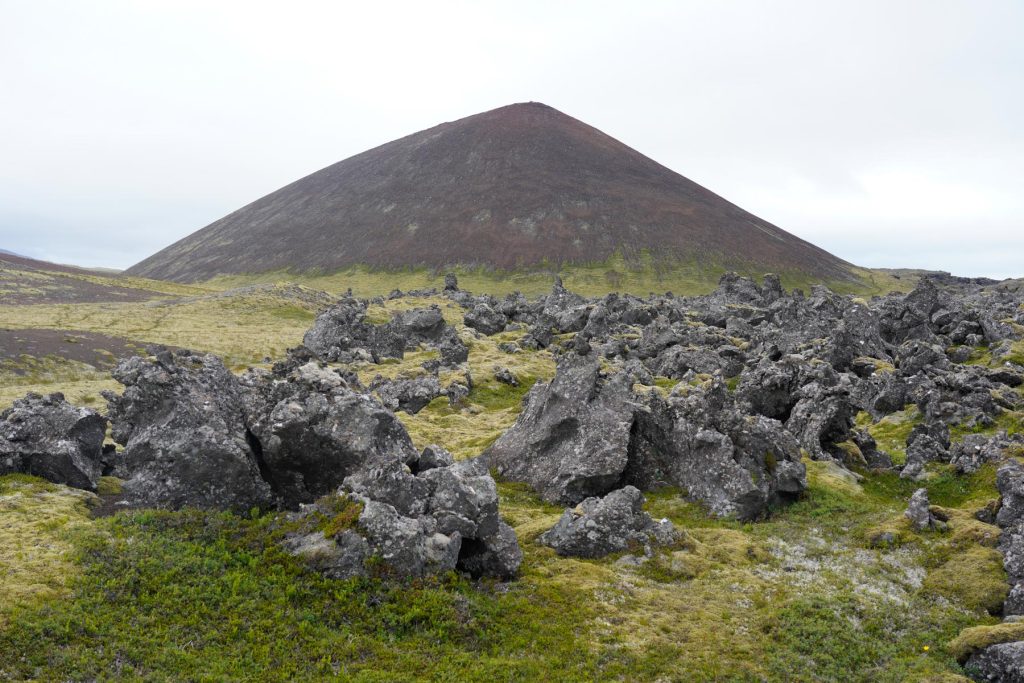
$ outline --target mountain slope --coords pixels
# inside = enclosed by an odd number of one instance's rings
[[[273,192],[168,247],[127,270],[129,274],[183,281],[203,280],[219,274],[254,273],[279,270],[332,272],[358,263],[381,268],[481,266],[507,270],[533,265],[601,262],[617,253],[631,259],[647,253],[659,260],[701,261],[744,270],[797,272],[821,279],[849,279],[849,264],[751,214],[592,127],[541,103],[526,103],[507,106],[419,132],[346,159]]]

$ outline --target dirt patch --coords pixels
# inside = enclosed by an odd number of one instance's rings
[[[91,332],[47,329],[18,329],[14,330],[0,329],[0,364],[12,365],[11,372],[19,374],[17,363],[25,355],[37,358],[56,357],[85,363],[99,369],[111,369],[119,359],[145,352],[144,345],[130,340]]]

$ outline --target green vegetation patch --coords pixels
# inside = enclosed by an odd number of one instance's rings
[[[1000,611],[1009,591],[1006,573],[1003,568],[1002,554],[994,548],[977,545],[954,554],[945,563],[929,572],[921,588],[927,593],[956,600],[966,608],[975,611],[984,610],[994,614]]]
[[[454,576],[394,585],[375,580],[329,580],[307,569],[280,549],[271,530],[272,515],[252,520],[221,513],[186,511],[121,514],[94,522],[96,528],[76,535],[81,571],[70,598],[15,610],[6,629],[0,631],[0,670],[17,679],[28,678],[75,680],[110,677],[170,680],[346,680],[369,681],[440,680],[491,681],[497,674],[504,680],[594,680],[623,673],[616,663],[604,664],[594,653],[587,636],[595,615],[573,589],[557,584],[542,586],[528,579],[510,585],[474,584]]]

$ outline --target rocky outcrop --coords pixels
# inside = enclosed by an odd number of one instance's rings
[[[683,396],[661,399],[655,394],[649,394],[645,410],[637,412],[629,450],[629,462],[624,481],[646,490],[668,485],[685,490],[690,498],[700,502],[714,515],[753,519],[765,516],[771,508],[794,498],[806,488],[806,475],[798,443],[780,422],[758,415],[747,415],[739,408],[721,380],[712,380],[688,389]]]
[[[523,410],[513,427],[502,435],[489,450],[489,461],[501,476],[511,480],[527,482],[548,501],[574,505],[585,498],[606,493],[620,483],[628,461],[628,449],[635,408],[631,404],[633,399],[626,376],[602,377],[596,358],[569,354],[560,360],[555,378],[549,383],[537,383],[525,397]]]
[[[401,337],[405,339],[407,347],[413,348],[422,343],[437,343],[441,338],[448,326],[439,307],[435,304],[429,307],[413,309],[396,314],[385,327],[389,326],[398,330]]]
[[[134,357],[120,362],[111,374],[126,387],[122,395],[105,392],[114,440],[125,447],[122,458],[128,475],[123,487],[124,500],[128,505],[177,509],[183,507],[247,510],[253,507],[269,507],[274,502],[270,487],[261,474],[260,448],[248,439],[240,385],[217,357],[183,351],[163,351],[152,359]]]
[[[632,485],[611,492],[602,498],[587,498],[574,508],[566,509],[557,524],[539,537],[539,542],[552,548],[560,555],[590,558],[599,558],[609,554],[652,545],[671,545],[679,539],[671,522],[664,520],[655,523],[643,509],[644,495]]]
[[[1024,683],[1024,642],[1020,641],[996,644],[986,647],[971,655],[964,666],[964,670],[974,681],[988,681],[1002,683]]]
[[[246,389],[246,424],[260,456],[265,477],[286,507],[311,501],[336,489],[348,476],[390,461],[404,463],[416,460],[417,454],[405,429],[392,412],[370,396],[354,390],[338,373],[319,367],[315,364],[302,366],[284,375],[269,376],[251,373],[243,379]]]
[[[1003,556],[1003,564],[1010,586],[1010,591],[1003,609],[1004,615],[1024,615],[1024,467],[1014,460],[1003,465],[997,472],[996,484],[1000,494],[999,508],[994,520],[1001,530],[998,547]]]
[[[319,358],[329,361],[371,360],[376,363],[382,358],[402,358],[406,347],[406,325],[399,324],[373,325],[365,321],[367,304],[348,296],[318,315],[312,326],[304,335],[303,344]]]
[[[742,415],[721,381],[693,391],[690,396],[660,399],[655,393],[642,397],[632,393],[632,376],[625,372],[604,376],[595,357],[569,353],[560,360],[555,378],[548,384],[537,384],[529,391],[519,420],[488,450],[489,461],[503,477],[528,483],[547,500],[574,505],[588,497],[601,496],[628,483],[645,490],[668,485],[685,489],[690,497],[703,503],[715,514],[751,519],[764,515],[771,505],[797,494],[807,485],[797,443],[776,420]]]
[[[497,489],[493,479],[477,462],[440,464],[448,459],[434,453],[419,460],[434,460],[438,465],[421,469],[417,475],[396,460],[346,478],[343,492],[327,496],[304,508],[291,519],[297,529],[287,534],[284,547],[327,575],[342,578],[368,575],[373,573],[405,577],[417,577],[458,569],[477,577],[484,576],[506,579],[514,577],[523,558],[513,530],[499,518]]]
[[[508,323],[507,317],[503,314],[494,310],[488,305],[484,303],[477,303],[471,311],[467,312],[464,317],[464,324],[469,327],[487,336],[493,335],[503,331]]]
[[[67,402],[63,394],[55,393],[45,396],[29,393],[0,414],[0,474],[23,473],[39,476],[52,482],[86,490],[95,491],[102,472],[103,444],[107,420],[92,410],[74,407]]]

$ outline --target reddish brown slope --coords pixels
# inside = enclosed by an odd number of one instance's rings
[[[129,274],[189,282],[227,273],[249,273],[281,269],[333,271],[358,263],[381,267],[478,265],[509,269],[541,263],[575,263],[601,261],[619,251],[628,257],[646,251],[660,258],[705,259],[716,264],[749,269],[795,271],[822,278],[849,277],[847,263],[747,212],[601,132],[544,104],[530,103],[512,105],[431,128],[346,159],[287,186],[215,222],[132,267]]]

